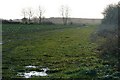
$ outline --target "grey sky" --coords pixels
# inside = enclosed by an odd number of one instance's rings
[[[70,7],[70,13],[71,17],[87,18],[103,18],[103,15],[101,14],[107,5],[113,3],[118,3],[119,0],[1,0],[0,5],[0,10],[1,10],[0,14],[0,18],[9,19],[17,19],[15,18],[19,19],[23,17],[21,13],[21,11],[23,8],[27,8],[31,7],[32,9],[36,11],[37,8],[38,10],[38,6],[41,5],[46,11],[44,15],[46,17],[60,17],[60,13],[59,10],[61,5],[66,5]]]

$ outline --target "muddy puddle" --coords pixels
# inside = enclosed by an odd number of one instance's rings
[[[17,76],[19,76],[25,78],[37,77],[42,76],[47,76],[48,74],[46,72],[51,69],[47,68],[41,68],[41,69],[40,73],[39,71],[32,71],[22,72],[18,72]],[[25,66],[25,68],[40,68],[37,66]]]

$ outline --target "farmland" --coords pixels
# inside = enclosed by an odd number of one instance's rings
[[[2,66],[3,72],[3,78],[23,78],[25,77],[17,76],[18,72],[40,71],[42,67],[46,67],[50,69],[47,72],[48,75],[43,77],[39,76],[34,76],[30,79],[40,78],[38,79],[45,78],[63,78],[67,79],[72,78],[78,78],[92,80],[90,79],[100,78],[106,75],[111,74],[114,69],[110,69],[112,68],[106,64],[109,62],[103,60],[99,58],[99,56],[96,52],[96,47],[99,45],[95,44],[97,43],[91,42],[91,34],[95,32],[97,27],[96,25],[83,26],[77,25],[46,25],[30,24],[32,25],[24,24],[3,24],[2,30],[3,32],[3,42],[2,46],[3,48],[2,52],[3,58],[3,62]],[[32,68],[26,69],[25,66],[29,66],[30,65],[35,66],[39,66],[36,68]]]

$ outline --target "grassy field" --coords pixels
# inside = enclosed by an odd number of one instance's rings
[[[80,78],[90,80],[92,79],[101,77],[108,74],[107,72],[108,70],[110,74],[110,71],[106,65],[107,62],[99,58],[98,53],[97,55],[95,49],[97,46],[95,43],[91,42],[90,37],[92,33],[94,33],[97,27],[92,25],[88,26],[70,25],[39,25],[31,24],[33,25],[17,24],[3,24],[3,54],[2,52],[3,58],[3,68],[2,66],[3,72],[3,77],[19,78],[23,78],[21,76],[17,76],[18,71],[19,72],[32,71],[40,71],[40,67],[48,67],[50,70],[47,71],[48,75],[49,76],[39,77],[36,78],[63,78],[67,79],[72,78]],[[39,66],[39,68],[31,69],[26,69],[25,66],[27,66],[30,65]],[[33,76],[32,78],[34,79],[37,77]]]

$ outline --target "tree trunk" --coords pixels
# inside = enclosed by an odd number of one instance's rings
[[[43,23],[42,22],[42,18],[40,16],[39,18],[39,24]]]

